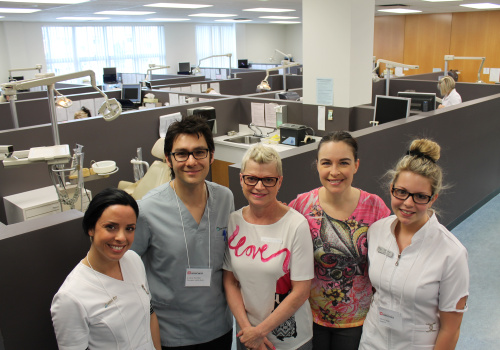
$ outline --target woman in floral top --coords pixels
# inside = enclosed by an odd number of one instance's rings
[[[318,146],[316,164],[322,186],[300,195],[289,205],[304,215],[308,221],[314,248],[314,258],[315,276],[312,282],[310,300],[314,320],[313,331],[313,349],[318,350],[327,349],[354,350],[358,349],[363,323],[369,308],[372,295],[372,288],[368,277],[366,232],[371,224],[380,219],[390,215],[390,211],[381,198],[352,186],[353,177],[359,166],[357,141],[347,132],[339,131],[324,136]]]

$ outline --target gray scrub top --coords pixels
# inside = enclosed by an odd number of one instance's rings
[[[199,225],[179,198],[179,204],[185,231],[191,268],[208,267],[209,251],[208,226],[208,210],[210,210],[210,228],[211,260],[210,264],[212,271],[210,287],[185,287],[186,269],[188,265],[185,240],[175,194],[169,183],[164,184],[151,191],[138,202],[140,210],[132,249],[138,253],[143,259],[152,296],[152,304],[159,320],[162,346],[184,346],[208,342],[227,333],[232,327],[232,317],[226,301],[222,280],[222,267],[227,237],[227,227],[229,215],[234,209],[234,197],[228,188],[206,181],[209,193],[208,204]]]

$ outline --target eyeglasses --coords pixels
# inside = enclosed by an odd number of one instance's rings
[[[251,186],[256,186],[260,180],[265,187],[274,187],[277,183],[279,179],[279,177],[268,177],[260,178],[255,176],[249,175],[242,175],[243,180],[246,185]]]
[[[209,149],[199,149],[192,152],[184,151],[175,152],[171,152],[170,155],[172,155],[176,161],[181,162],[187,161],[188,160],[190,155],[192,155],[194,159],[199,160],[203,159],[207,157],[209,152]]]
[[[392,187],[392,188],[391,192],[394,197],[401,200],[405,200],[411,196],[415,204],[427,204],[431,201],[433,196],[417,193],[411,193],[403,189]]]

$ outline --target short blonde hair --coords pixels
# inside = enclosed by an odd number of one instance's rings
[[[388,174],[392,179],[390,183],[391,186],[395,184],[401,172],[408,171],[422,176],[430,180],[431,184],[432,196],[439,194],[443,187],[443,173],[441,167],[436,163],[440,157],[440,146],[434,141],[427,139],[417,139],[412,142],[409,149],[408,154],[400,159],[394,169],[390,170]]]
[[[264,164],[275,163],[277,172],[279,176],[283,175],[281,158],[278,153],[274,148],[267,146],[258,143],[250,148],[243,157],[241,167],[241,172],[243,173],[246,167],[247,161],[251,160],[259,164]]]
[[[455,80],[449,76],[445,76],[440,80],[438,85],[441,95],[444,96],[448,95],[455,87]]]

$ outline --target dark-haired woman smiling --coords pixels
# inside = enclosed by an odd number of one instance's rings
[[[101,349],[105,350],[116,349],[146,350],[161,349],[158,322],[155,314],[150,306],[150,295],[143,264],[139,256],[129,249],[134,239],[135,229],[139,209],[134,199],[123,191],[115,189],[107,189],[94,196],[84,216],[83,225],[84,232],[89,235],[92,243],[88,254],[71,272],[53,299],[51,313],[59,349]]]

